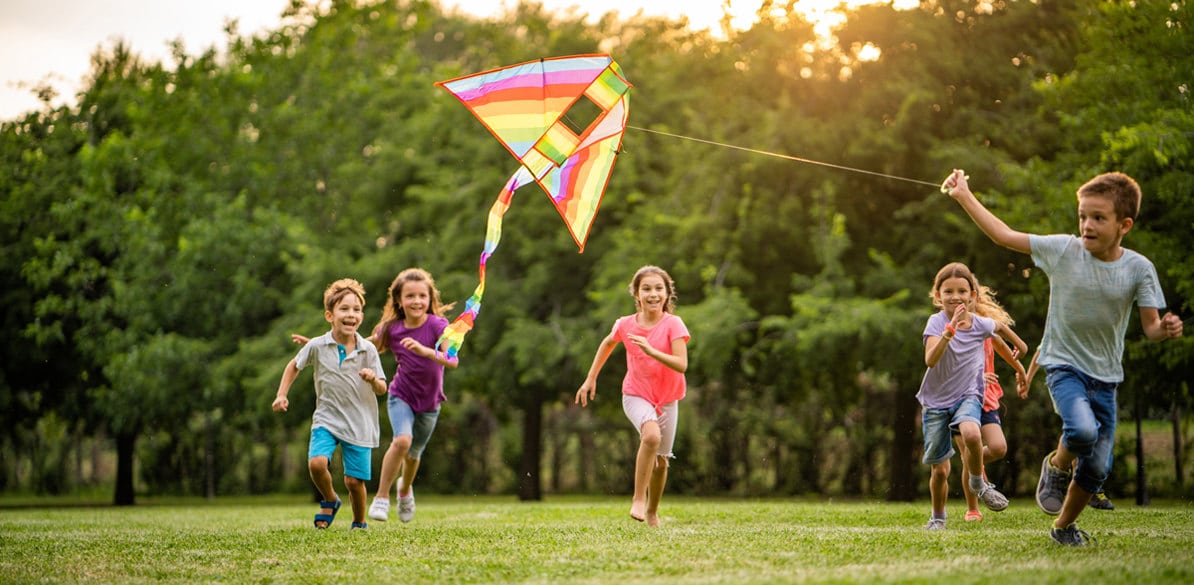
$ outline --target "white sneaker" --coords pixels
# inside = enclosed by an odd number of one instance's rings
[[[403,480],[400,478],[397,483],[397,491],[399,495],[398,500],[398,517],[403,522],[409,522],[413,519],[415,512],[415,499],[413,493],[413,485],[408,496],[402,496],[403,486]]]
[[[389,499],[377,497],[375,497],[371,505],[367,516],[374,521],[384,522],[388,520],[388,513],[390,505]]]

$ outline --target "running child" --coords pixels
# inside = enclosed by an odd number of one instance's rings
[[[1026,349],[1024,342],[1005,324],[973,313],[979,294],[979,283],[966,265],[954,262],[937,271],[931,293],[933,304],[941,310],[929,318],[923,333],[927,369],[917,396],[922,408],[924,447],[923,462],[931,466],[930,487],[932,511],[926,529],[945,530],[950,460],[954,454],[951,433],[961,434],[962,455],[967,473],[963,480],[984,504],[993,511],[1003,511],[1008,505],[1007,498],[984,479],[980,425],[982,406],[981,388],[977,382],[982,377],[984,365],[983,341],[998,334],[1019,348]]]
[[[1050,298],[1038,363],[1046,372],[1046,380],[1056,411],[1062,419],[1062,431],[1055,450],[1044,457],[1036,498],[1041,510],[1056,516],[1049,535],[1058,544],[1084,547],[1092,542],[1091,536],[1077,527],[1076,519],[1105,481],[1117,423],[1116,388],[1123,379],[1122,354],[1131,308],[1136,303],[1146,338],[1158,341],[1182,336],[1182,321],[1171,312],[1160,317],[1165,301],[1154,266],[1145,256],[1122,247],[1122,240],[1135,224],[1142,196],[1137,182],[1120,172],[1103,173],[1087,181],[1077,191],[1078,235],[1033,235],[1011,229],[976,199],[963,172],[956,169],[942,184],[978,226],[994,243],[1032,256],[1034,263],[1049,276]]]
[[[316,405],[313,415],[308,454],[309,474],[321,495],[320,510],[314,517],[314,527],[324,529],[331,525],[342,503],[335,490],[329,466],[337,445],[341,448],[345,479],[353,514],[352,529],[365,529],[366,482],[371,478],[371,452],[378,444],[379,429],[377,399],[386,389],[384,374],[377,349],[357,332],[362,321],[365,291],[360,283],[351,279],[340,279],[328,286],[323,295],[325,318],[333,327],[328,333],[306,342],[285,368],[272,408],[276,412],[287,412],[289,390],[300,371],[308,366],[313,367]]]
[[[681,318],[674,314],[676,298],[674,282],[662,267],[642,266],[634,275],[628,290],[635,300],[636,313],[616,319],[611,331],[601,342],[586,378],[576,393],[575,401],[584,407],[595,398],[597,376],[617,344],[622,343],[626,349],[627,369],[622,386],[624,412],[641,435],[636,458],[633,493],[630,517],[651,526],[659,526],[658,508],[665,485],[678,422],[678,401],[684,397],[686,389],[685,372],[688,364],[687,345],[690,335]]]
[[[1019,384],[1027,375],[1019,359],[1021,352],[1018,348],[1010,348],[999,336],[984,340],[984,375],[978,382],[983,389],[983,404],[980,422],[980,431],[982,439],[982,464],[986,465],[1003,459],[1007,451],[1007,443],[1003,432],[1000,411],[1000,401],[1004,393],[998,377],[995,373],[995,353],[1015,369],[1018,392],[1021,399],[1027,397],[1027,387]],[[976,314],[1004,323],[1010,328],[1015,322],[1004,308],[994,299],[995,292],[985,285],[980,285],[978,299],[975,310]],[[967,505],[965,521],[981,521],[983,517],[978,505],[978,500],[968,483],[964,481],[962,486]],[[968,467],[963,456],[963,478],[968,476]],[[954,437],[960,451],[963,445],[959,437]]]

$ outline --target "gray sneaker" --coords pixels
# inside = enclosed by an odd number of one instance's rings
[[[1092,508],[1100,510],[1114,510],[1115,508],[1113,503],[1103,491],[1099,491],[1093,495],[1088,505]]]
[[[946,530],[946,520],[937,518],[931,518],[926,525],[925,529],[931,531]]]
[[[1070,472],[1051,466],[1050,461],[1055,452],[1052,452],[1043,459],[1040,478],[1037,487],[1036,500],[1041,510],[1050,515],[1058,515],[1062,507],[1071,477]]]
[[[1050,532],[1050,536],[1053,541],[1061,545],[1076,547],[1084,547],[1098,543],[1093,537],[1086,532],[1077,528],[1076,523],[1074,523],[1065,528],[1052,528]]]
[[[398,516],[401,521],[405,523],[412,521],[415,514],[415,499],[413,493],[413,485],[407,497],[401,495],[404,486],[401,478],[400,478],[397,484],[397,490],[399,495],[398,500]]]
[[[998,512],[1006,509],[1009,503],[1007,497],[1000,492],[996,490],[994,484],[985,481],[984,489],[976,495],[990,510]]]

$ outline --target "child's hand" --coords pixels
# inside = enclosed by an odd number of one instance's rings
[[[960,169],[955,169],[943,182],[940,189],[942,193],[948,194],[952,197],[956,197],[970,192],[968,186],[968,176]]]
[[[1179,317],[1172,313],[1168,313],[1161,319],[1162,328],[1166,334],[1166,338],[1177,338],[1182,336],[1183,332],[1183,323]]]
[[[970,318],[965,305],[959,305],[955,310],[950,323],[955,329],[969,329]]]
[[[635,335],[627,335],[627,339],[640,348],[645,353],[650,356],[651,356],[654,349],[649,343],[646,337]]]
[[[305,344],[309,342],[310,338],[307,337],[300,334],[296,334],[292,333],[291,336],[292,342],[298,344]]]
[[[574,403],[579,403],[583,407],[587,406],[588,402],[595,399],[595,382],[588,380],[586,380],[576,393]]]
[[[288,399],[285,397],[276,397],[272,404],[272,410],[276,412],[286,412],[288,408]]]
[[[434,358],[435,351],[423,345],[413,338],[407,337],[399,341],[399,345],[421,357],[430,358]]]
[[[983,376],[986,384],[997,384],[999,381],[998,375],[992,372],[984,372]]]
[[[357,373],[363,381],[370,383],[377,379],[375,372],[370,368],[363,368]]]
[[[1020,398],[1023,399],[1027,398],[1029,391],[1029,385],[1030,381],[1026,374],[1016,372],[1017,392]]]

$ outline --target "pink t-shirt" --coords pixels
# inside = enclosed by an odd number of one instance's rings
[[[627,373],[623,381],[623,394],[642,397],[656,407],[656,411],[661,413],[663,405],[680,400],[685,396],[686,382],[683,374],[672,369],[650,356],[628,339],[629,334],[646,337],[650,345],[664,353],[671,354],[671,342],[677,339],[690,340],[690,335],[683,321],[675,314],[665,313],[660,322],[650,328],[641,327],[633,314],[619,318],[615,323],[611,332],[613,339],[623,343],[627,357]]]
[[[998,381],[986,384],[985,377],[979,379],[985,388],[983,399],[983,411],[986,412],[997,410],[1000,404],[1000,400],[1004,394],[1003,390]],[[995,369],[995,355],[993,338],[987,338],[984,342],[985,362],[984,373],[994,373]]]

